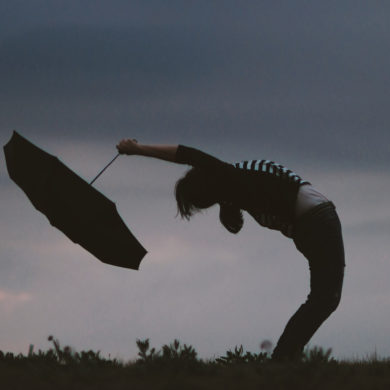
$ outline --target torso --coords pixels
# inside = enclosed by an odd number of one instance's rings
[[[300,216],[315,206],[324,202],[328,202],[330,200],[319,192],[310,184],[306,184],[299,187],[296,204],[295,211],[295,218]]]

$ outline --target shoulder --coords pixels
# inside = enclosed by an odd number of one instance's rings
[[[176,152],[175,161],[178,163],[190,165],[194,167],[208,169],[219,168],[232,167],[232,164],[227,163],[213,156],[198,149],[180,144],[179,144]]]
[[[276,167],[280,165],[278,163],[277,165],[274,161],[262,159],[262,160],[258,159],[254,159],[252,160],[245,160],[237,162],[234,162],[233,165],[237,168],[245,170],[254,171],[261,171],[265,172],[267,169],[267,167],[275,166]]]

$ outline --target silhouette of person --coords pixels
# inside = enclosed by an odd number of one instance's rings
[[[189,220],[194,213],[217,204],[220,208],[219,217],[222,224],[229,232],[237,234],[243,226],[243,211],[247,212],[261,225],[267,228],[280,231],[283,235],[293,240],[296,247],[307,259],[310,271],[310,292],[306,300],[289,320],[272,354],[272,359],[276,361],[291,360],[301,357],[304,347],[321,325],[339,305],[344,277],[345,259],[341,224],[334,203],[319,192],[310,183],[282,165],[269,160],[251,160],[234,163],[227,163],[197,149],[181,145],[141,145],[134,139],[124,139],[116,146],[120,154],[148,156],[180,164],[190,165],[191,169],[176,183],[175,192],[178,210],[182,218]]]

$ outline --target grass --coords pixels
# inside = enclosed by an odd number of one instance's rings
[[[390,359],[379,360],[374,356],[363,361],[338,361],[331,357],[331,351],[316,347],[305,350],[301,358],[293,362],[277,363],[271,360],[268,352],[253,353],[244,351],[242,346],[227,351],[225,355],[212,360],[199,359],[196,351],[192,346],[181,344],[179,340],[174,340],[171,344],[163,345],[160,351],[150,347],[149,339],[136,341],[139,350],[137,359],[126,362],[101,357],[99,352],[89,351],[76,352],[68,346],[62,347],[57,339],[50,335],[49,340],[54,345],[50,350],[35,353],[32,345],[27,356],[0,352],[0,388],[5,390],[22,389],[138,389],[181,389],[185,390],[200,389],[310,389],[317,390],[328,389],[359,390],[390,389]]]

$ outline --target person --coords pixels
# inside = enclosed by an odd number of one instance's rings
[[[189,220],[193,214],[214,205],[219,205],[219,218],[223,226],[230,232],[236,234],[241,230],[244,221],[243,210],[252,216],[261,226],[278,231],[293,241],[297,250],[303,254],[308,261],[310,272],[310,292],[306,300],[289,320],[272,353],[272,359],[276,361],[294,360],[301,357],[305,346],[324,321],[336,310],[340,301],[344,276],[345,258],[341,224],[334,203],[314,188],[312,184],[282,165],[269,160],[249,160],[233,163],[228,163],[195,148],[183,145],[141,145],[134,139],[122,139],[117,146],[118,152],[122,154],[148,156],[175,163],[192,166],[175,184],[175,193],[178,210],[182,218]]]

